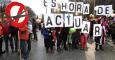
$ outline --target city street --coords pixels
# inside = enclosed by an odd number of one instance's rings
[[[86,45],[88,45],[88,49],[89,50],[85,51],[79,49],[73,50],[70,49],[69,51],[64,51],[64,50],[61,52],[57,52],[55,47],[54,50],[55,50],[54,53],[48,52],[50,53],[46,53],[43,40],[43,36],[41,34],[39,30],[38,35],[38,41],[36,42],[37,41],[32,41],[32,49],[30,55],[29,60],[115,60],[115,51],[111,51],[113,50],[111,42],[107,43],[104,51],[97,51],[96,53],[95,48],[95,46],[93,45],[95,45],[93,41],[88,41],[90,42]],[[8,52],[10,53],[5,53],[4,55],[0,57],[0,60],[19,60],[19,56],[15,53]]]

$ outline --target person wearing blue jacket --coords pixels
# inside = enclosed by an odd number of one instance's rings
[[[52,37],[52,35],[51,28],[43,28],[43,33],[44,39],[44,43],[46,50],[47,53],[49,51],[49,47],[52,52],[53,50]]]

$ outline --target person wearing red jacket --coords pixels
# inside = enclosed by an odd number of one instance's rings
[[[4,35],[5,47],[6,52],[9,52],[9,44],[8,44],[10,41],[10,45],[12,52],[14,52],[14,48],[13,41],[11,38],[10,32],[11,33],[10,27],[11,25],[9,20],[5,19],[4,18],[3,25],[3,31]]]
[[[22,57],[24,60],[27,60],[28,58],[28,54],[29,54],[28,50],[27,41],[29,40],[29,36],[28,27],[27,25],[24,26],[19,28],[19,34],[20,46]]]
[[[1,55],[6,51],[2,51],[2,46],[3,38],[2,40],[3,36],[3,27],[1,23],[0,26],[0,55]]]
[[[87,49],[87,42],[89,38],[89,34],[85,33],[81,33],[80,38],[81,49],[83,50]]]

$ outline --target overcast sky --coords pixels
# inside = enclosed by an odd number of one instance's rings
[[[32,8],[34,12],[38,15],[46,13],[46,10],[44,6],[44,0],[11,0],[13,1],[17,1],[24,4],[25,5],[26,5]],[[55,0],[58,1],[59,4],[61,1],[64,1],[62,0]],[[52,1],[50,0],[45,0],[48,1]],[[66,1],[68,0],[64,0],[65,1]]]
[[[45,9],[43,4],[43,0],[11,0],[13,1],[17,1],[24,4],[25,5],[26,5],[33,9],[34,12],[38,15],[44,13],[45,13]]]

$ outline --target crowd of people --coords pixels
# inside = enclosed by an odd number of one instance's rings
[[[96,51],[100,50],[104,51],[104,47],[106,46],[105,42],[107,42],[108,36],[110,41],[111,39],[109,38],[113,38],[112,39],[113,44],[115,44],[115,18],[113,17],[99,16],[95,18],[93,17],[86,18],[88,19],[84,21],[89,21],[91,23],[90,26],[90,31],[89,35],[88,33],[81,33],[81,29],[76,29],[73,27],[59,27],[47,28],[43,27],[42,30],[41,30],[44,37],[44,43],[46,48],[46,52],[53,51],[53,48],[56,44],[57,50],[58,52],[62,51],[62,49],[66,50],[70,49],[71,46],[71,49],[78,49],[78,48],[82,50],[86,50],[88,49],[87,44],[89,40],[91,40],[95,42],[95,49]],[[93,34],[93,28],[94,24],[101,24],[102,28],[102,35],[97,37],[94,37]]]
[[[23,60],[28,60],[29,54],[31,50],[31,40],[33,40],[37,41],[37,32],[36,34],[37,30],[36,32],[37,25],[36,21],[37,17],[36,16],[31,14],[32,12],[29,11],[30,10],[28,6],[28,9],[29,13],[32,15],[29,15],[29,19],[27,23],[28,24],[25,24],[21,27],[17,27],[13,25],[12,26],[12,22],[15,20],[9,20],[6,18],[2,19],[1,17],[0,22],[0,56],[1,56],[5,53],[10,53],[8,52],[17,53],[17,55],[21,56],[21,58],[25,59]],[[5,50],[2,49],[6,48],[5,49]],[[4,45],[6,46],[3,46]]]

